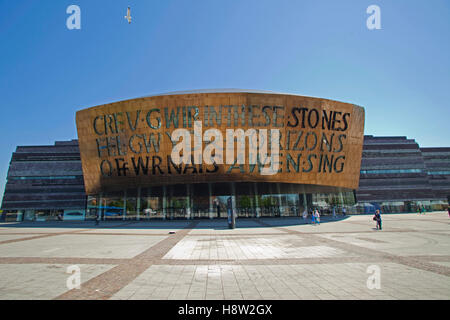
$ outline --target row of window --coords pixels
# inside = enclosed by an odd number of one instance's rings
[[[47,180],[66,179],[76,179],[82,177],[80,176],[21,176],[19,177],[10,177],[7,179],[18,180]]]
[[[407,173],[421,173],[424,171],[421,169],[375,169],[373,170],[362,170],[361,169],[360,174],[388,174]],[[442,171],[427,171],[428,175],[450,175],[450,170],[444,170]]]
[[[363,174],[382,174],[401,173],[421,173],[424,171],[421,169],[378,169],[376,170],[361,170],[360,173]]]
[[[431,175],[450,175],[450,171],[448,170],[446,171],[429,171],[428,174]]]

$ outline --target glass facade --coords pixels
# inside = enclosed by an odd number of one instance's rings
[[[336,207],[338,213],[344,206],[350,212],[355,200],[353,192],[320,193],[287,193],[285,188],[280,188],[278,184],[274,183],[263,192],[258,192],[258,187],[247,188],[246,192],[235,192],[241,186],[230,183],[222,185],[223,189],[213,190],[213,184],[202,186],[191,184],[176,187],[170,186],[155,188],[145,188],[129,189],[118,193],[97,195],[88,197],[86,219],[93,220],[99,215],[102,220],[141,220],[164,219],[168,220],[179,219],[204,219],[227,218],[227,201],[231,196],[237,218],[284,217],[300,217],[305,210],[316,208],[324,214],[332,214],[332,207]],[[266,191],[273,191],[283,191],[279,193],[270,193]]]
[[[447,201],[441,200],[425,200],[419,201],[394,201],[372,202],[361,202],[354,206],[350,209],[350,213],[357,214],[370,214],[375,213],[375,210],[379,209],[383,213],[410,213],[419,212],[419,208],[423,211],[427,212],[438,211],[446,211],[448,206]]]
[[[334,207],[336,214],[342,214],[344,207],[347,214],[373,214],[378,208],[383,213],[417,213],[420,207],[427,212],[447,210],[448,202],[443,200],[361,202],[355,203],[354,192],[325,193],[285,194],[232,195],[210,196],[175,196],[147,195],[139,197],[132,196],[128,198],[123,191],[122,195],[89,196],[86,210],[81,209],[73,210],[16,210],[5,213],[5,221],[56,221],[63,220],[68,221],[95,220],[98,213],[103,221],[138,220],[147,221],[157,219],[165,220],[184,219],[214,219],[227,217],[227,199],[233,196],[236,204],[236,213],[238,218],[300,217],[305,209],[319,209],[322,215],[332,215]]]

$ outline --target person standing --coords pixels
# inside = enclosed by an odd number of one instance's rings
[[[450,219],[450,206],[448,206],[448,209],[447,207],[449,217]]]
[[[334,220],[336,217],[336,208],[334,205],[332,209],[332,214]]]
[[[318,224],[320,225],[320,213],[318,209],[316,209],[315,213],[315,217]]]
[[[308,212],[306,208],[305,209],[303,212],[303,220],[306,221],[308,214]]]
[[[221,217],[220,210],[220,203],[217,197],[214,201],[215,203],[217,213],[217,217],[219,218]]]
[[[235,219],[233,209],[233,204],[232,197],[228,197],[227,202],[227,208],[228,224],[230,229],[234,229],[235,227]]]
[[[314,224],[315,226],[315,210],[312,210],[311,217],[313,226]]]
[[[376,227],[377,230],[382,230],[382,224],[381,215],[379,210],[376,210],[374,218],[377,224]]]
[[[342,209],[342,213],[345,218],[346,215],[346,209],[344,206]]]

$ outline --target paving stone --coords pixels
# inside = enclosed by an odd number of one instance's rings
[[[433,213],[419,216],[414,214],[383,215],[383,231],[374,231],[370,216],[352,216],[316,226],[305,224],[298,218],[238,220],[238,229],[231,230],[222,225],[225,221],[207,220],[197,222],[187,221],[133,222],[106,224],[98,228],[88,224],[78,223],[62,228],[57,225],[37,224],[11,228],[6,224],[0,225],[0,299],[162,299],[222,300],[227,299],[304,299],[309,300],[332,299],[450,299],[450,232],[447,213]],[[80,265],[82,272],[81,290],[68,290],[64,283],[70,275],[65,273],[68,265]],[[367,289],[368,266],[379,266],[381,289]],[[170,236],[167,230],[176,230],[176,234]]]

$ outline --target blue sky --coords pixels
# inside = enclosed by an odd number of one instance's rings
[[[401,0],[380,1],[350,0],[287,1],[279,0],[186,0],[182,1],[156,0],[74,0],[68,1],[56,0],[22,1],[0,0],[0,148],[0,191],[2,196],[11,154],[17,145],[52,144],[56,140],[76,139],[75,112],[83,108],[110,102],[170,91],[215,88],[233,88],[271,90],[332,99],[364,106],[366,111],[365,133],[376,135],[400,135],[415,139],[422,146],[450,146],[450,110],[450,0],[421,1]],[[71,3],[81,7],[81,30],[67,30],[66,25],[66,9]],[[366,7],[376,3],[381,9],[381,30],[368,30],[366,26]],[[129,4],[133,20],[130,26],[123,17]]]

